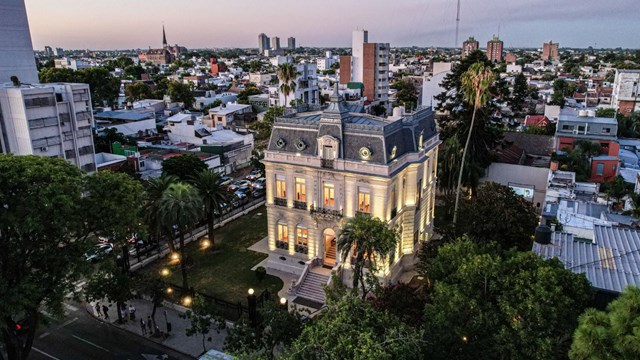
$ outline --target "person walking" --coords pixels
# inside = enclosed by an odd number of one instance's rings
[[[97,317],[100,318],[101,318],[101,307],[99,302],[97,302],[95,306],[95,312]]]
[[[107,320],[109,319],[108,310],[110,309],[105,305],[103,305],[102,308],[104,315],[104,319]]]
[[[148,316],[147,320],[147,324],[148,330],[150,336],[153,335],[153,322],[151,316]]]
[[[131,305],[130,303],[129,308],[129,312],[130,320],[135,320],[135,314],[136,310],[132,303]]]
[[[145,334],[146,336],[147,330],[146,325],[144,320],[142,319],[144,318],[140,318],[140,324],[141,328],[143,337]]]
[[[120,313],[121,319],[125,324],[127,321],[128,316],[127,312],[127,308],[126,305],[124,305],[120,308]]]

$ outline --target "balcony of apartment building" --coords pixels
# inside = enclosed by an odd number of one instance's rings
[[[274,197],[274,205],[278,206],[287,207],[287,199],[282,197]]]
[[[312,205],[309,207],[309,211],[313,214],[315,214],[321,217],[329,218],[338,219],[343,217],[343,214],[342,210],[338,210],[327,207],[318,206],[318,207]]]

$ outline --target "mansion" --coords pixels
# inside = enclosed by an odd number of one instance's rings
[[[384,282],[395,282],[404,269],[413,265],[420,241],[428,240],[432,232],[435,200],[437,153],[440,142],[432,110],[425,108],[409,114],[387,118],[352,112],[336,89],[331,97],[329,106],[323,111],[296,113],[279,117],[274,123],[271,138],[264,157],[267,197],[269,259],[266,264],[268,268],[300,275],[299,279],[291,285],[290,293],[322,304],[325,299],[321,284],[331,281],[329,274],[334,271],[346,283],[350,283],[350,258],[343,265],[336,247],[336,241],[344,224],[358,213],[368,214],[388,222],[389,226],[398,229],[400,236],[396,249],[389,254],[377,276]]]

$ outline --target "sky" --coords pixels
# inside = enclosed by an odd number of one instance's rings
[[[259,33],[280,37],[281,45],[286,46],[286,38],[294,36],[298,46],[329,47],[350,47],[352,29],[368,29],[370,42],[387,42],[394,46],[461,46],[462,40],[474,35],[483,48],[494,33],[499,35],[506,47],[541,47],[543,42],[552,40],[564,47],[640,48],[640,26],[636,0],[461,0],[459,42],[455,43],[456,11],[456,0],[327,0],[315,2],[301,0],[25,0],[33,44],[36,49],[42,49],[46,45],[68,49],[105,49],[156,48],[161,46],[162,24],[166,27],[168,43],[192,48],[257,47],[257,37]]]

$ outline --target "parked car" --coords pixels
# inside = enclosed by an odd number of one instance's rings
[[[255,181],[257,179],[262,177],[263,175],[261,171],[257,170],[252,170],[250,174],[246,176],[246,179],[251,181]]]
[[[231,177],[227,176],[223,176],[218,179],[218,181],[219,185],[224,186],[229,186],[233,181],[233,179]]]
[[[234,192],[235,197],[236,197],[241,200],[246,199],[248,194],[240,190],[238,190]]]
[[[245,194],[245,195],[249,195],[250,194],[252,190],[250,186],[241,186],[236,190],[236,194],[237,192],[241,192]]]
[[[95,263],[101,260],[108,255],[113,252],[113,245],[106,243],[102,243],[97,245],[92,249],[85,253],[85,260],[90,262]]]
[[[254,189],[252,196],[255,198],[264,197],[266,194],[266,190],[263,188],[257,188],[259,189]]]
[[[227,190],[230,191],[235,192],[239,188],[243,186],[251,186],[251,182],[248,180],[237,180],[228,186]]]
[[[259,178],[253,182],[253,188],[256,189],[264,189],[266,184],[266,178],[262,177],[260,178]]]
[[[235,192],[232,200],[231,203],[234,208],[236,208],[246,203],[248,199],[246,194],[239,192]]]
[[[214,212],[215,215],[218,216],[225,214],[231,211],[233,206],[231,204],[227,203],[222,203],[219,209],[215,209]]]

